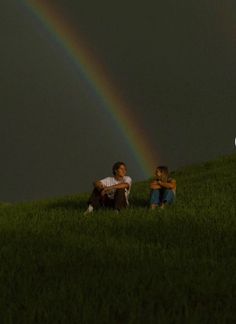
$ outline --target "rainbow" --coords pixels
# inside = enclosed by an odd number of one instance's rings
[[[219,25],[219,21],[221,26],[220,26],[228,41],[231,46],[232,44],[234,48],[235,47],[236,41],[236,7],[234,2],[230,3],[226,1],[217,5],[217,12],[219,19],[217,22]]]
[[[83,38],[75,29],[67,18],[61,14],[56,6],[42,0],[22,0],[24,7],[31,11],[34,16],[36,16],[42,26],[48,30],[56,42],[59,43],[68,56],[76,66],[79,72],[83,77],[89,86],[102,103],[102,107],[110,114],[112,120],[118,127],[121,133],[125,138],[134,157],[145,177],[149,177],[153,172],[157,163],[157,154],[154,146],[144,133],[141,126],[134,117],[130,108],[120,96],[110,80],[107,72],[104,66],[92,54]]]

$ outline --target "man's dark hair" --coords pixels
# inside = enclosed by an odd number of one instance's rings
[[[126,164],[124,162],[118,161],[120,162],[116,162],[113,166],[112,169],[113,175],[116,175],[116,171],[120,168],[121,165],[124,165],[126,168]]]

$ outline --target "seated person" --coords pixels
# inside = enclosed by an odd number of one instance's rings
[[[122,209],[127,207],[129,203],[128,198],[130,192],[132,181],[130,177],[126,175],[127,169],[125,163],[121,162],[116,162],[113,166],[112,170],[113,172],[113,177],[107,177],[94,183],[94,189],[88,203],[88,208],[85,213],[86,214],[93,212],[94,209],[98,209],[104,207],[109,207],[119,211]]]
[[[168,204],[172,204],[174,202],[176,193],[176,180],[169,177],[168,167],[164,166],[158,166],[155,173],[155,180],[151,182],[150,187],[151,191],[150,196],[150,207],[152,210],[158,208],[156,207],[164,208],[164,206]]]

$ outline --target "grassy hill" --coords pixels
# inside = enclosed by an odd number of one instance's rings
[[[156,323],[236,323],[235,301],[236,285],[236,154],[199,165],[180,169],[173,174],[178,183],[176,204],[161,211],[149,211],[146,204],[148,199],[149,191],[147,182],[133,184],[131,200],[133,206],[118,215],[111,211],[98,212],[88,216],[83,215],[88,195],[86,194],[39,202],[9,205],[1,204],[0,212],[0,323]]]

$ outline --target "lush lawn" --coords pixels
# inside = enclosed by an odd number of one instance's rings
[[[132,207],[118,215],[110,211],[98,212],[88,216],[83,215],[88,194],[27,204],[1,205],[0,210],[0,323],[146,323],[236,323],[236,155],[199,165],[179,170],[174,175],[178,183],[177,200],[174,206],[161,211],[150,211],[145,207],[149,194],[148,183],[138,183],[133,186],[131,201]]]

